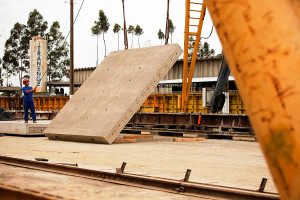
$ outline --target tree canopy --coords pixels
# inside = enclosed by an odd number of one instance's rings
[[[57,21],[53,22],[48,32],[47,33],[48,26],[48,22],[44,20],[43,16],[35,9],[29,13],[27,24],[22,24],[18,22],[14,25],[10,32],[10,36],[5,43],[5,49],[4,53],[2,67],[6,71],[7,77],[7,83],[8,79],[11,75],[18,75],[20,86],[22,86],[22,78],[29,78],[29,42],[33,37],[38,36],[48,40],[47,54],[48,58],[47,65],[48,63],[48,80],[54,79],[55,80],[60,80],[64,77],[68,77],[68,68],[69,64],[68,57],[69,50],[68,49],[68,44],[65,42],[61,42],[65,39],[60,31],[60,26]]]
[[[22,86],[22,78],[23,78],[22,74],[27,71],[23,65],[24,61],[28,56],[26,55],[26,51],[23,45],[22,45],[24,41],[24,33],[25,25],[23,25],[17,22],[11,30],[10,32],[10,36],[5,43],[5,50],[3,58],[3,64],[8,72],[13,75],[18,75],[19,81],[20,86]]]
[[[114,33],[119,33],[120,29],[121,31],[121,26],[119,24],[115,23],[113,30]]]
[[[47,62],[48,70],[48,81],[61,81],[63,77],[69,78],[69,71],[70,61],[68,55],[69,57],[69,46],[59,29],[60,29],[59,21],[55,21],[51,26],[49,31],[46,35],[48,38],[48,43],[47,50],[48,58]]]
[[[215,55],[215,50],[210,48],[210,45],[206,42],[205,41],[203,45],[201,41],[200,40],[199,46],[197,52],[197,58],[207,58]],[[191,47],[195,45],[195,42],[193,41],[194,42],[189,42],[189,46]],[[189,54],[192,54],[193,52],[193,48],[189,48]],[[194,37],[190,36],[190,40],[194,40],[195,39]],[[191,56],[188,57],[191,58]]]

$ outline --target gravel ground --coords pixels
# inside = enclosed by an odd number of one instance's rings
[[[59,141],[53,141],[49,140],[45,137],[27,137],[5,136],[0,138],[0,154],[7,154],[28,157],[39,157],[46,158],[57,161],[74,162],[87,165],[98,166],[105,168],[116,168],[121,166],[122,162],[127,162],[126,170],[132,172],[171,178],[178,179],[182,179],[187,169],[192,169],[190,180],[195,182],[208,183],[253,189],[258,189],[260,182],[263,177],[267,178],[268,182],[265,191],[276,192],[276,189],[258,143],[256,142],[233,141],[227,140],[208,140],[200,142],[172,142],[172,138],[156,136],[152,139],[139,139],[137,143],[117,144],[108,145]]]

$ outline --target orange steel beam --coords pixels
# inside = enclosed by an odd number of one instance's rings
[[[185,31],[184,48],[184,56],[183,71],[182,88],[182,102],[185,102],[187,98],[186,97],[186,91],[185,93],[187,86],[187,80],[188,62],[188,54],[189,30],[189,26],[190,4],[190,0],[186,0],[186,5],[185,22]],[[183,103],[182,106],[184,105]],[[183,109],[182,110],[183,112]]]
[[[190,89],[192,81],[194,71],[197,55],[199,45],[202,29],[206,8],[205,4],[202,4],[201,14],[200,16],[199,23],[197,31],[196,41],[195,42],[194,49],[192,57],[192,60],[190,64],[190,69],[189,73],[187,86],[186,91],[186,95],[185,93],[186,98],[185,100],[185,104],[181,106],[184,106],[184,112],[186,112],[187,108],[187,103],[190,91]]]
[[[300,108],[299,104],[300,94],[300,13],[300,9],[299,1],[281,0],[266,0],[262,1],[246,0],[204,0],[209,10],[223,47],[225,54],[243,100],[246,104],[251,122],[278,189],[281,199],[300,199]]]

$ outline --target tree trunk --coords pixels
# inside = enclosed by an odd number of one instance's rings
[[[118,52],[119,50],[119,31],[118,33]]]
[[[172,32],[171,34],[171,45],[172,43]]]
[[[7,84],[7,88],[8,86],[8,67],[6,65],[6,74]]]
[[[48,73],[47,71],[48,79],[49,83],[51,80],[51,65],[49,65],[48,68]],[[48,60],[51,60],[51,57],[49,57]]]
[[[21,74],[20,65],[19,67],[18,71],[19,69],[18,73],[19,79],[20,87],[22,87]]]
[[[139,39],[140,41],[140,36],[138,36],[138,44],[140,49],[140,44]]]
[[[132,41],[131,48],[132,50],[133,42],[133,33],[132,35]]]
[[[98,33],[97,35],[97,55],[96,64],[96,68],[98,65]]]
[[[22,66],[22,58],[21,60],[21,69],[20,67],[21,75],[20,85],[22,88],[22,82],[23,74],[22,71],[23,73],[22,69],[23,71]]]
[[[107,53],[105,40],[104,36],[104,32],[103,34],[103,38],[105,49],[105,56],[103,57],[106,57],[106,51]]]

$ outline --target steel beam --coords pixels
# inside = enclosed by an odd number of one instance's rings
[[[300,28],[299,1],[281,0],[282,1],[266,0],[262,1],[244,0],[206,0],[205,2],[210,13],[219,36],[227,59],[242,97],[247,107],[251,123],[257,136],[280,195],[282,199],[300,199],[300,139],[299,135],[300,131],[300,108],[299,104],[300,94]]]

